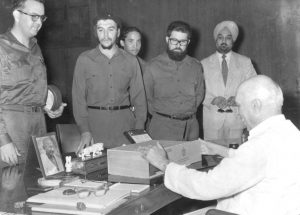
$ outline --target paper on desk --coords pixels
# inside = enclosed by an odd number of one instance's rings
[[[69,187],[79,188],[94,189],[98,189],[104,186],[106,182],[102,181],[93,181],[87,180],[80,179],[67,183],[65,183],[64,186]]]
[[[123,199],[131,194],[128,190],[108,190],[105,195],[99,196],[95,196],[94,194],[90,194],[88,197],[84,198],[79,198],[77,194],[71,195],[63,195],[63,191],[67,189],[69,189],[65,187],[63,187],[53,190],[30,197],[27,201],[29,203],[43,203],[55,205],[61,205],[70,206],[76,208],[77,203],[80,202],[84,203],[87,208],[100,209],[104,209],[107,207],[112,205],[122,199]]]
[[[127,201],[126,199],[121,199],[117,201],[113,204],[114,205],[109,206],[104,209],[103,209],[85,208],[87,209],[81,211],[74,207],[62,205],[43,204],[39,205],[34,205],[31,207],[32,215],[39,214],[45,214],[39,212],[45,212],[51,214],[63,214],[82,215],[104,215],[108,213],[112,210],[116,208]]]
[[[150,188],[150,186],[148,185],[142,184],[138,184],[122,183],[117,183],[110,186],[110,188],[108,189],[113,190],[126,190],[132,193],[140,193]]]

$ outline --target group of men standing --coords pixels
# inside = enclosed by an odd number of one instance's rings
[[[218,24],[214,31],[214,38],[216,42],[217,51],[201,62],[187,54],[189,44],[192,37],[191,27],[183,21],[174,21],[168,27],[166,34],[166,51],[151,60],[144,66],[142,74],[136,58],[118,47],[117,42],[120,32],[120,19],[107,13],[94,19],[94,29],[100,44],[94,49],[85,52],[80,55],[77,61],[74,74],[72,95],[73,101],[73,107],[75,119],[82,133],[82,140],[79,149],[94,142],[103,142],[106,148],[111,148],[127,143],[123,132],[134,129],[143,129],[148,111],[151,117],[147,125],[147,131],[153,139],[172,140],[196,140],[199,136],[199,124],[195,114],[199,106],[203,101],[203,116],[204,138],[209,140],[228,139],[236,139],[240,144],[242,132],[245,127],[238,116],[235,101],[235,93],[238,86],[241,82],[256,74],[250,59],[232,51],[232,47],[238,36],[238,26],[233,21],[225,21]]]
[[[168,27],[166,35],[166,51],[153,59],[144,66],[142,72],[137,58],[124,50],[118,47],[117,43],[121,29],[121,24],[118,18],[109,14],[104,14],[94,19],[94,32],[100,42],[96,47],[81,54],[76,63],[73,81],[72,96],[74,117],[81,131],[81,143],[78,150],[94,142],[103,142],[106,148],[110,148],[122,145],[128,141],[122,132],[134,129],[144,129],[146,119],[150,120],[146,128],[153,139],[182,140],[193,140],[199,138],[199,125],[195,114],[202,101],[204,105],[204,139],[217,139],[240,138],[243,126],[240,121],[235,106],[234,94],[239,83],[256,73],[249,59],[232,51],[232,47],[238,35],[238,27],[234,22],[226,21],[217,25],[214,32],[217,49],[216,53],[201,62],[187,55],[188,47],[192,38],[191,28],[187,23],[180,21],[172,22]],[[34,38],[46,19],[43,0],[15,0],[12,10],[15,25],[0,37],[0,72],[1,76],[0,89],[0,156],[2,161],[9,164],[14,164],[24,161],[31,135],[40,135],[46,132],[44,117],[44,111],[52,118],[58,117],[62,114],[65,104],[55,111],[43,108],[47,93],[46,69],[39,47]],[[224,60],[227,64],[227,76],[222,75]],[[152,115],[151,120],[147,115],[147,111]]]
[[[217,52],[200,62],[186,54],[191,38],[191,28],[187,23],[180,21],[173,22],[169,25],[166,36],[167,50],[149,62],[142,74],[137,58],[117,46],[117,40],[120,34],[120,22],[116,17],[107,14],[94,19],[94,30],[100,44],[95,48],[80,54],[75,67],[72,95],[75,119],[82,133],[79,149],[94,142],[103,142],[107,149],[127,143],[123,131],[144,128],[148,109],[152,117],[147,127],[152,139],[191,140],[198,138],[199,126],[195,116],[198,106],[203,102],[204,139],[208,140],[241,138],[241,134],[245,124],[250,132],[249,140],[236,150],[204,141],[201,146],[205,154],[221,154],[224,158],[216,168],[207,172],[199,172],[169,161],[165,150],[159,145],[139,149],[143,157],[165,173],[164,182],[168,188],[189,198],[205,200],[218,199],[217,208],[238,214],[255,215],[265,214],[292,215],[300,213],[300,173],[299,169],[300,157],[300,132],[282,113],[283,93],[279,85],[265,75],[257,75],[249,58],[233,52],[232,48],[238,36],[238,27],[233,21],[225,21],[218,24],[213,33],[216,44]],[[66,104],[62,104],[57,110],[50,110],[44,107],[47,94],[46,69],[40,48],[34,38],[46,19],[44,6],[45,0],[15,0],[12,9],[14,21],[13,27],[0,37],[0,168],[4,165],[13,165],[24,162],[32,134],[38,136],[46,133],[44,112],[51,118],[60,117]]]

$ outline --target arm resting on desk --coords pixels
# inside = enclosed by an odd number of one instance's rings
[[[201,144],[201,148],[202,154],[211,155],[215,155],[215,154],[219,155],[223,157],[228,157],[230,149],[221,145],[206,141],[199,139],[199,140]]]

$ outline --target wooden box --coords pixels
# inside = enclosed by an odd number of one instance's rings
[[[152,140],[146,142],[135,144],[128,145],[110,149],[107,150],[107,156],[108,174],[122,176],[140,178],[149,178],[157,173],[158,169],[149,164],[150,163],[143,158],[138,150],[138,146],[144,146],[156,144],[158,140]],[[201,161],[201,149],[199,140],[193,141],[164,141],[162,140],[158,142],[165,148],[167,153],[170,160],[179,164],[189,165],[195,162]]]
[[[86,175],[93,172],[97,171],[101,171],[102,172],[107,170],[107,157],[105,152],[103,155],[95,157],[96,158],[90,158],[83,161],[79,158],[72,159],[72,172],[80,174]]]

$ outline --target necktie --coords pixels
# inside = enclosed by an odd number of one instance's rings
[[[226,59],[226,55],[224,55],[226,54],[222,55],[223,60],[222,61],[222,72],[223,80],[226,87],[226,85],[228,72],[228,68],[227,63],[225,57]]]

